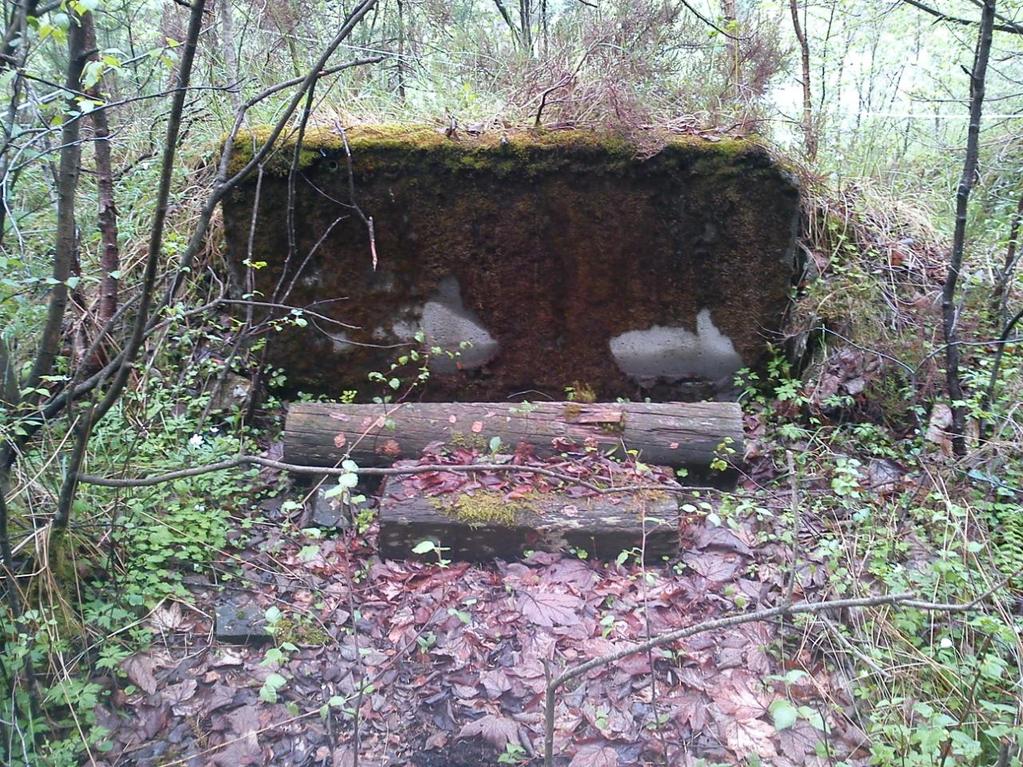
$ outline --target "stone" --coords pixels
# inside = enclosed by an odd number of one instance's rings
[[[307,512],[308,518],[307,525],[325,530],[348,530],[351,525],[351,516],[344,504],[339,501],[338,497],[327,497],[326,492],[331,485],[325,483],[314,491],[307,504]]]
[[[272,637],[267,629],[263,610],[247,596],[236,595],[222,598],[215,607],[215,637],[218,641],[235,644],[257,644],[270,641]]]
[[[213,393],[209,409],[214,412],[230,410],[244,405],[248,398],[251,387],[251,380],[230,372],[221,379]]]

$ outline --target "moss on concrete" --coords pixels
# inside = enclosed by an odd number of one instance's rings
[[[582,162],[591,170],[594,164],[620,171],[637,159],[638,147],[619,134],[577,130],[543,130],[490,131],[479,134],[456,133],[449,137],[444,130],[420,125],[351,126],[343,135],[333,127],[308,127],[302,137],[297,168],[305,171],[320,163],[333,170],[346,161],[345,138],[352,156],[358,155],[360,163],[385,160],[392,167],[411,166],[486,173],[538,175],[576,167]],[[728,138],[711,141],[699,137],[664,134],[657,139],[662,146],[661,153],[672,156],[676,162],[696,161],[702,163],[730,160],[761,148],[756,141]],[[231,176],[241,170],[273,135],[271,126],[241,130],[236,137],[228,169]],[[295,163],[294,153],[299,137],[297,129],[286,129],[278,136],[264,162],[264,173],[278,176],[287,175]]]

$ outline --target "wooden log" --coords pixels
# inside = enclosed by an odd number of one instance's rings
[[[360,466],[386,465],[399,459],[418,459],[426,445],[440,441],[452,446],[479,448],[484,453],[496,436],[507,453],[523,442],[533,444],[539,457],[564,451],[563,444],[596,444],[603,450],[638,450],[639,459],[649,464],[686,468],[701,476],[716,456],[742,459],[743,449],[742,413],[737,403],[717,402],[687,403],[591,403],[561,402],[521,403],[410,403],[401,405],[296,403],[290,406],[284,435],[284,458],[290,463],[318,466],[334,466],[348,453]]]
[[[378,545],[381,557],[399,559],[414,557],[413,548],[426,539],[443,548],[442,557],[454,560],[484,561],[496,558],[511,559],[522,556],[526,550],[565,551],[572,549],[585,551],[588,556],[609,560],[628,550],[643,551],[646,561],[655,562],[677,554],[679,543],[677,501],[667,493],[652,491],[639,495],[615,499],[604,496],[573,498],[558,492],[536,493],[509,502],[501,493],[478,490],[471,494],[451,493],[434,496],[414,495],[406,498],[400,479],[392,479],[383,485],[380,501]],[[433,552],[423,555],[429,559],[436,559]]]

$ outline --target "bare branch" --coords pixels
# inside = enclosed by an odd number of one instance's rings
[[[926,13],[934,17],[939,20],[964,26],[974,26],[980,23],[977,21],[948,15],[917,0],[901,0],[901,1]],[[1008,32],[1012,34],[1023,34],[1023,25],[1018,24],[1007,19],[1003,16],[996,14],[997,17],[1003,19],[1006,23],[993,25],[992,29],[996,31]]]
[[[294,464],[273,460],[261,456],[243,455],[215,463],[178,470],[151,477],[129,478],[111,478],[92,475],[78,475],[78,481],[82,483],[117,488],[152,486],[179,479],[245,466],[253,465],[300,474],[309,474],[325,476],[338,476],[353,473],[363,476],[396,476],[438,472],[466,473],[479,471],[531,473],[550,477],[603,494],[622,494],[653,490],[682,493],[703,492],[720,492],[720,488],[697,486],[677,486],[660,484],[638,485],[604,488],[576,477],[541,467],[512,464],[428,464],[406,467],[360,467],[352,471],[345,469]]]

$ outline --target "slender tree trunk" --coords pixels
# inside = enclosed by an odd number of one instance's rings
[[[959,372],[960,360],[956,298],[956,289],[963,262],[969,198],[976,178],[979,150],[979,136],[985,89],[986,72],[990,55],[997,0],[984,0],[974,62],[970,77],[970,115],[965,160],[957,191],[954,235],[948,271],[942,294],[942,311],[944,339],[946,346],[946,383],[952,411],[952,442],[955,455],[964,456],[967,451],[965,437],[966,408],[963,402],[964,397]]]
[[[5,139],[0,150],[0,244],[3,243],[6,226],[8,201],[14,182],[8,173],[9,164],[8,160],[14,128],[18,118],[22,90],[23,86],[21,72],[27,59],[29,49],[27,36],[28,19],[37,15],[37,0],[27,0],[24,3],[16,6],[8,21],[0,54],[0,72],[4,72],[8,66],[13,67],[16,72],[11,82],[11,96],[8,101],[3,132]],[[21,37],[21,43],[15,48],[14,40]]]
[[[0,72],[16,63],[14,55],[15,48],[14,41],[20,36],[24,36],[26,19],[37,15],[38,0],[24,0],[24,2],[15,5],[15,9],[5,29],[3,40],[0,46]]]
[[[517,44],[521,44],[523,37],[520,28],[515,25],[508,10],[504,5],[502,0],[493,0],[502,17],[512,33],[514,39]]]
[[[724,23],[723,27],[730,36],[725,38],[727,59],[728,60],[726,86],[733,100],[738,101],[740,97],[739,46],[736,27],[737,15],[737,0],[721,0],[721,7]]]
[[[530,0],[520,0],[520,21],[522,45],[527,54],[531,56],[533,52],[532,39],[532,9]]]
[[[53,285],[50,292],[46,317],[39,348],[26,387],[32,389],[38,386],[43,376],[50,375],[60,350],[63,326],[69,295],[67,283],[76,260],[77,238],[75,208],[75,196],[79,180],[81,155],[80,140],[81,119],[65,119],[61,134],[61,146],[57,185],[57,213],[55,249],[52,271]],[[85,34],[77,15],[69,26],[68,37],[69,60],[64,87],[71,93],[79,91],[84,64]],[[72,96],[68,102],[69,110],[78,110]]]
[[[542,52],[544,57],[549,56],[549,31],[548,8],[548,4],[547,0],[540,0],[539,15],[540,13],[540,26],[542,37]]]
[[[169,207],[171,181],[187,91],[190,83],[197,41],[201,29],[206,0],[193,0],[188,29],[176,78],[175,87],[162,157],[161,173],[142,282],[142,294],[139,301],[139,308],[132,331],[124,352],[125,358],[108,390],[97,404],[88,407],[76,425],[73,445],[58,499],[58,506],[53,521],[53,530],[58,533],[66,528],[77,487],[77,479],[86,451],[92,428],[101,420],[120,397],[142,344],[149,316],[163,241],[164,229]]]
[[[36,388],[44,376],[50,373],[59,352],[64,317],[68,301],[68,281],[76,259],[77,239],[74,202],[80,171],[80,120],[67,119],[62,126],[62,144],[57,182],[58,205],[55,248],[52,273],[55,282],[50,293],[41,343],[27,380],[28,388]],[[0,572],[6,585],[6,598],[15,619],[22,613],[10,536],[10,513],[6,502],[10,479],[10,468],[17,453],[15,445],[9,439],[0,444]],[[74,14],[68,33],[68,60],[65,85],[70,92],[79,90],[84,61],[84,37],[78,17]],[[34,710],[38,707],[32,659],[26,656],[24,670],[28,683],[30,701]],[[31,402],[39,400],[34,392],[26,399]],[[69,108],[75,108],[74,100],[69,99]],[[37,4],[31,3],[33,13]],[[5,382],[9,375],[5,369]]]
[[[398,52],[397,69],[398,91],[399,98],[403,104],[406,98],[405,87],[405,31],[404,4],[403,0],[397,0],[398,22]]]
[[[117,217],[112,166],[108,109],[95,109],[90,114],[94,130],[94,153],[99,207],[98,212],[98,224],[101,236],[100,277],[99,301],[96,322],[99,331],[106,327],[115,314],[118,304],[118,275],[120,264]],[[85,47],[91,61],[98,61],[98,56],[93,13],[88,13],[82,19]],[[89,97],[99,102],[104,101],[100,82],[88,90]],[[89,363],[90,368],[98,368],[103,363],[101,358]]]
[[[806,34],[799,18],[799,9],[797,0],[789,0],[789,6],[793,24],[793,28],[799,45],[802,76],[803,112],[802,121],[802,129],[804,136],[804,152],[807,160],[812,162],[816,159],[818,147],[816,131],[813,120],[810,63],[810,51]]]
[[[1004,264],[997,277],[992,296],[991,314],[996,328],[1004,326],[1006,319],[1007,305],[1011,289],[1012,279],[1018,259],[1021,222],[1023,222],[1023,192],[1017,201],[1017,207],[1011,219],[1009,237],[1006,249]]]
[[[229,83],[229,97],[235,110],[240,108],[242,99],[241,94],[239,61],[238,60],[237,42],[235,38],[233,23],[233,10],[230,0],[220,0],[217,4],[221,22],[221,38],[220,42]]]

